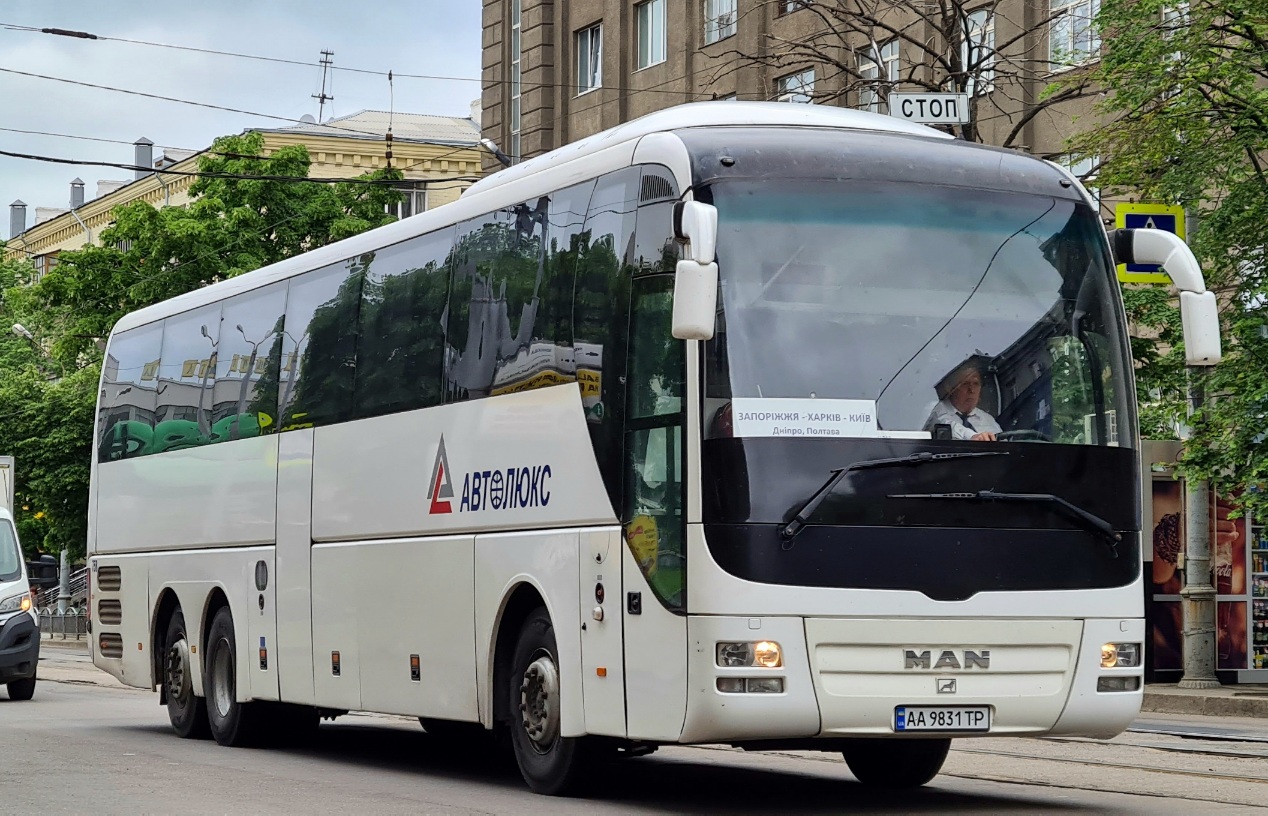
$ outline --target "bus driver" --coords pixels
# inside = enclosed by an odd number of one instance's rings
[[[995,441],[1002,429],[991,415],[979,407],[982,385],[982,375],[975,361],[970,359],[955,368],[937,384],[936,390],[940,398],[925,425],[925,430],[933,430],[938,425],[950,425],[951,438],[958,440]]]

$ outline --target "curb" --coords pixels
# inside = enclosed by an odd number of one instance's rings
[[[1185,714],[1224,717],[1268,718],[1268,697],[1260,696],[1213,696],[1194,694],[1176,694],[1145,691],[1141,711],[1151,713]]]

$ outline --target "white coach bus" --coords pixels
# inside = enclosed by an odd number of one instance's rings
[[[176,733],[237,745],[348,710],[416,716],[441,739],[479,728],[506,731],[525,780],[536,792],[563,792],[597,754],[643,754],[662,744],[712,744],[839,751],[863,783],[920,786],[938,773],[953,737],[1117,734],[1138,714],[1142,691],[1141,477],[1127,333],[1114,262],[1165,263],[1182,290],[1189,358],[1208,365],[1220,355],[1213,301],[1186,247],[1163,233],[1116,233],[1112,246],[1078,180],[1056,166],[883,116],[828,107],[725,102],[666,109],[500,172],[474,185],[458,202],[124,316],[110,337],[101,386],[89,513],[93,662],[128,685],[159,690]]]

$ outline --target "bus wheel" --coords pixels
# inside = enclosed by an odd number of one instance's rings
[[[10,701],[24,701],[32,699],[36,686],[36,677],[31,677],[9,682],[6,686]]]
[[[175,732],[182,738],[205,738],[210,735],[205,700],[195,695],[192,687],[193,665],[188,636],[182,611],[177,607],[169,620],[164,641],[163,675],[169,719]]]
[[[221,607],[214,616],[208,635],[208,646],[205,657],[204,687],[206,694],[207,718],[212,735],[219,744],[227,746],[242,746],[254,743],[269,713],[265,708],[249,703],[241,703],[236,701],[236,647],[232,614],[228,607]]]
[[[861,739],[852,741],[842,752],[850,770],[861,783],[870,786],[893,788],[914,788],[926,784],[938,774],[949,751],[951,739]]]
[[[561,737],[560,683],[556,642],[551,621],[545,608],[538,608],[529,615],[522,628],[515,647],[505,689],[512,718],[510,729],[513,752],[523,778],[534,792],[550,795],[565,793],[577,778],[581,762],[579,739]]]

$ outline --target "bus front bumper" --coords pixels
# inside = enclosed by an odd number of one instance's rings
[[[1068,735],[1110,737],[1122,732],[1140,712],[1144,675],[1142,667],[1102,668],[1102,646],[1113,643],[1137,644],[1137,657],[1143,648],[1144,624],[1140,619],[1086,620],[985,619],[957,620],[809,618],[732,618],[689,617],[690,682],[683,742],[734,742],[822,738],[932,736],[1015,736]],[[778,642],[782,660],[779,667],[724,667],[716,644]],[[972,726],[915,734],[906,719],[910,712],[960,712]]]

